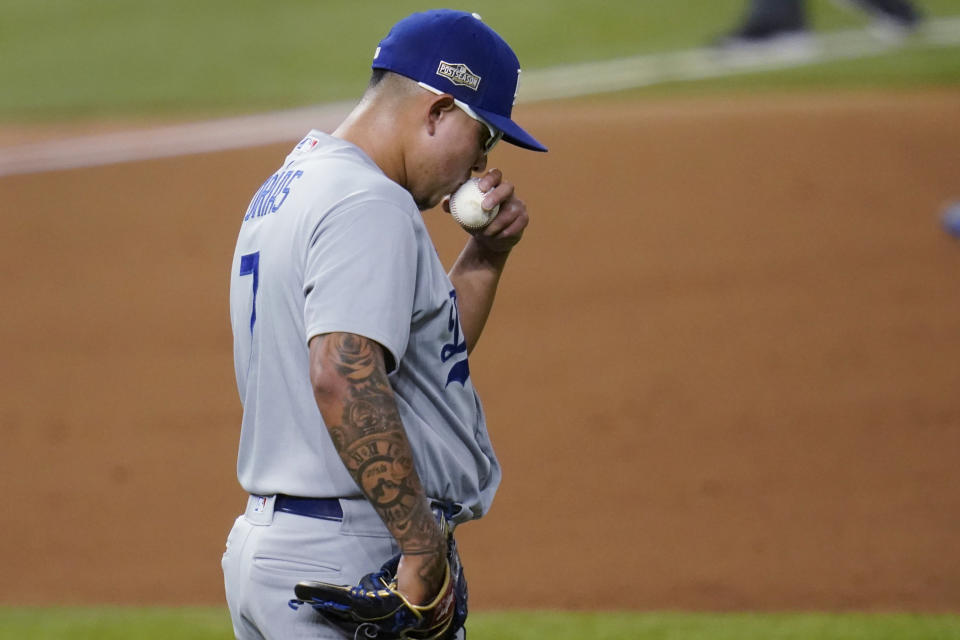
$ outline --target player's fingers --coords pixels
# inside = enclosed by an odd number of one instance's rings
[[[498,237],[502,237],[513,232],[521,232],[528,225],[528,217],[525,204],[520,200],[516,198],[512,198],[501,205],[500,211],[490,224],[484,229],[484,235],[491,238]]]
[[[494,236],[498,239],[513,239],[514,243],[518,241],[529,224],[529,217],[524,213],[516,217],[499,232]]]
[[[484,229],[486,235],[491,237],[497,234],[512,223],[518,215],[521,215],[524,209],[523,203],[515,199],[511,199],[501,203],[498,214],[494,218]]]
[[[450,196],[448,195],[443,198],[441,202],[441,206],[442,210],[448,214],[452,213],[451,212],[449,204],[450,202]]]
[[[489,190],[485,191],[481,189],[486,194],[481,203],[482,208],[489,210],[500,203],[501,208],[513,198],[514,192],[514,185],[509,182],[501,182],[495,187]]]
[[[481,178],[478,184],[481,191],[485,193],[493,189],[502,182],[502,172],[496,168],[488,170]]]

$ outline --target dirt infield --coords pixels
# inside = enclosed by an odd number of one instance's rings
[[[500,148],[495,156],[531,207],[532,224],[500,290],[497,310],[471,362],[506,473],[490,517],[460,530],[476,608],[825,609],[957,611],[960,600],[960,394],[960,243],[940,229],[936,213],[960,195],[960,91],[909,94],[570,103],[521,108],[521,119],[552,147],[547,156]],[[227,530],[244,500],[233,475],[240,409],[233,377],[226,288],[233,241],[248,198],[288,149],[276,147],[0,179],[3,365],[0,369],[3,492],[0,603],[222,603],[219,557]],[[449,261],[463,240],[450,220],[433,211],[427,215],[443,257]]]

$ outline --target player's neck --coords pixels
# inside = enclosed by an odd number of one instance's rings
[[[369,103],[361,102],[348,116],[334,132],[333,136],[350,142],[363,150],[388,178],[401,185],[406,184],[406,170],[403,158],[403,147],[400,132],[395,116],[381,109],[372,108]]]

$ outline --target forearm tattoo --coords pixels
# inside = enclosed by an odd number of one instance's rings
[[[326,336],[327,362],[331,362],[347,382],[339,424],[327,425],[336,448],[347,469],[397,540],[404,555],[435,554],[441,546],[439,529],[429,507],[416,471],[412,454],[387,377],[379,345],[365,338],[351,334],[336,333]],[[426,571],[430,575],[436,568]]]

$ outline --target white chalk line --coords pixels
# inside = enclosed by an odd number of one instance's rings
[[[599,62],[562,66],[524,72],[521,85],[521,99],[526,103],[618,91],[664,83],[721,77],[881,54],[909,43],[936,47],[960,45],[960,17],[929,20],[918,32],[907,37],[898,36],[893,30],[861,29],[807,36],[769,46],[744,47],[733,50],[710,48],[636,56]],[[308,129],[333,130],[352,107],[355,102],[341,102],[311,107],[193,123],[53,140],[0,148],[0,176],[78,168],[251,147],[298,140]]]

